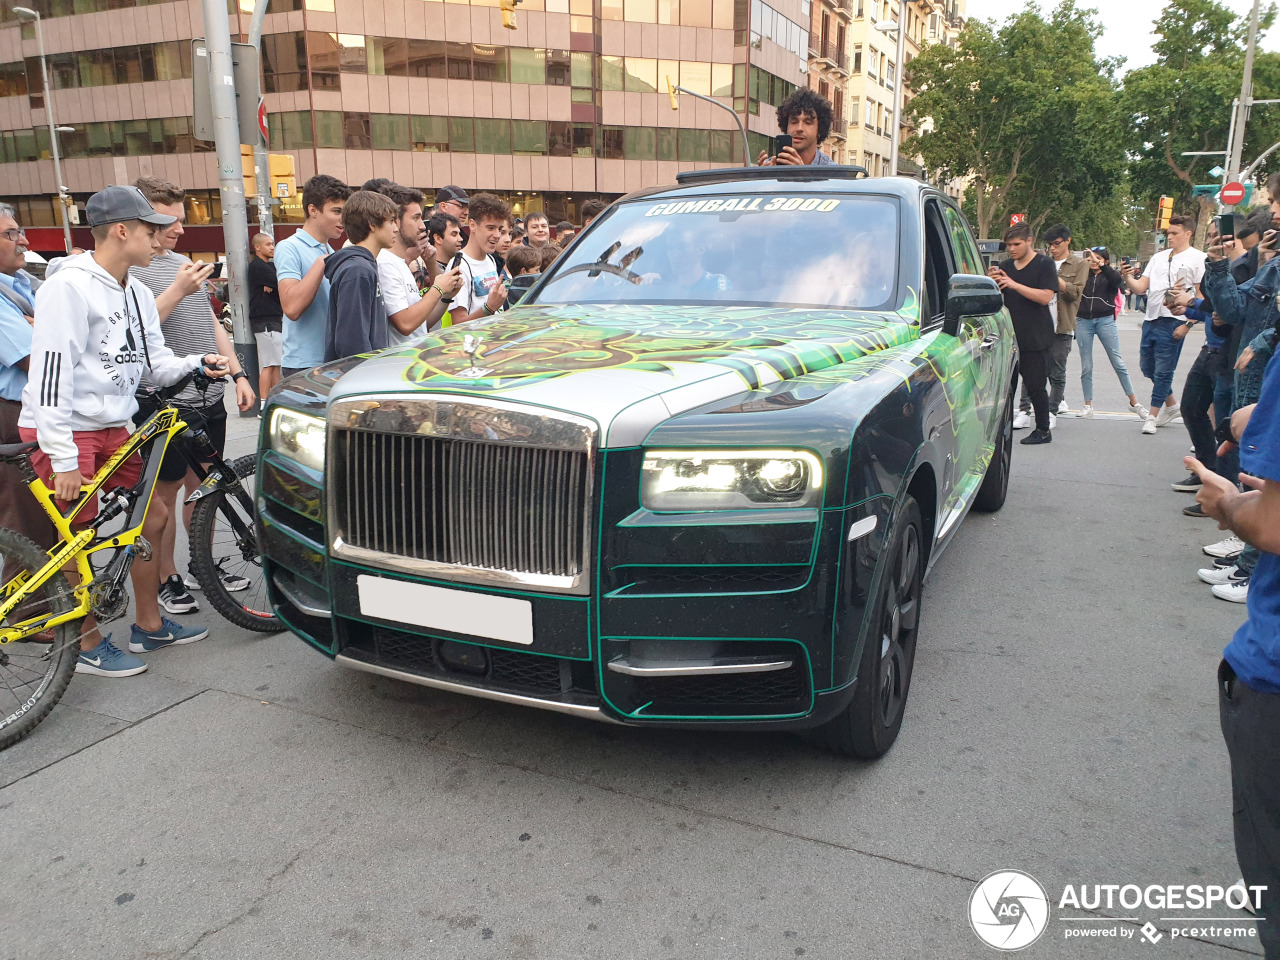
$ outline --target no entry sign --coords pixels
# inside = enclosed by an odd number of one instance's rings
[[[1225,185],[1221,192],[1221,200],[1223,204],[1233,206],[1242,202],[1245,198],[1245,189],[1244,185],[1238,182],[1232,182]]]

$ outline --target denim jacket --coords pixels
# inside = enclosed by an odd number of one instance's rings
[[[1240,343],[1253,349],[1255,356],[1246,369],[1236,372],[1234,406],[1238,409],[1256,401],[1260,392],[1262,375],[1274,346],[1266,333],[1275,327],[1280,315],[1275,302],[1275,295],[1280,283],[1280,258],[1275,258],[1260,269],[1253,279],[1237,285],[1232,277],[1226,260],[1208,262],[1203,286],[1220,318],[1227,324],[1242,326]]]

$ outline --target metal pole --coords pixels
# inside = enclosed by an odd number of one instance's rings
[[[1258,30],[1260,0],[1254,0],[1251,14],[1249,31],[1239,103],[1236,110],[1236,120],[1233,127],[1233,135],[1229,144],[1228,167],[1228,175],[1234,178],[1239,174],[1244,142],[1249,114],[1252,103],[1252,77]]]
[[[228,297],[232,315],[234,347],[241,364],[256,390],[258,367],[256,345],[248,319],[246,278],[248,262],[247,239],[248,228],[240,148],[241,137],[238,125],[229,24],[225,0],[202,0],[210,89],[224,233],[229,268]],[[256,406],[241,416],[258,416]]]
[[[270,180],[268,145],[259,132],[255,140],[254,152],[259,228],[262,233],[273,237],[273,220],[271,211]],[[258,49],[261,61],[261,38],[264,19],[269,0],[256,0],[251,19],[248,42]]]
[[[1227,167],[1231,167],[1230,158],[1230,151],[1235,139],[1235,134],[1238,108],[1241,100],[1237,98],[1233,100],[1231,117],[1228,136]],[[1223,172],[1222,185],[1224,186],[1229,182],[1233,171],[1228,169]]]
[[[907,0],[899,0],[895,72],[895,89],[893,109],[891,153],[891,176],[897,176],[900,150],[900,133],[904,86],[904,69],[906,14]]]
[[[65,192],[61,168],[57,133],[52,100],[52,92],[49,81],[44,47],[43,43],[42,20],[38,11],[34,11],[35,30],[37,38],[44,91],[44,105],[51,138],[51,151],[55,174],[55,187],[58,194],[64,238],[65,252],[69,255],[72,249],[72,243]]]
[[[710,97],[696,93],[682,86],[675,86],[673,90],[687,94],[697,99],[704,101],[729,112],[733,115],[741,133],[743,146],[744,166],[751,167],[746,131],[741,118],[732,108]]]

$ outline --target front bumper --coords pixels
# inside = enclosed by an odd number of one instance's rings
[[[864,599],[874,568],[874,536],[858,543],[845,543],[850,524],[875,514],[885,530],[890,501],[879,499],[847,508],[807,511],[794,518],[732,516],[715,525],[647,514],[636,506],[635,478],[640,451],[609,451],[602,455],[593,588],[583,597],[505,591],[361,566],[334,558],[326,552],[321,477],[269,452],[261,458],[259,504],[263,560],[275,612],[303,639],[345,666],[438,689],[629,725],[772,729],[814,727],[840,712],[852,697]],[[356,580],[369,576],[484,595],[499,592],[531,603],[536,639],[528,646],[405,624],[361,609]]]

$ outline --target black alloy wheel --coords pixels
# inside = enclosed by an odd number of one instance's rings
[[[973,508],[980,512],[996,512],[1002,508],[1007,497],[1014,440],[1013,422],[1015,413],[1016,389],[1010,388],[999,433],[996,439],[996,446],[982,483],[973,503]]]

